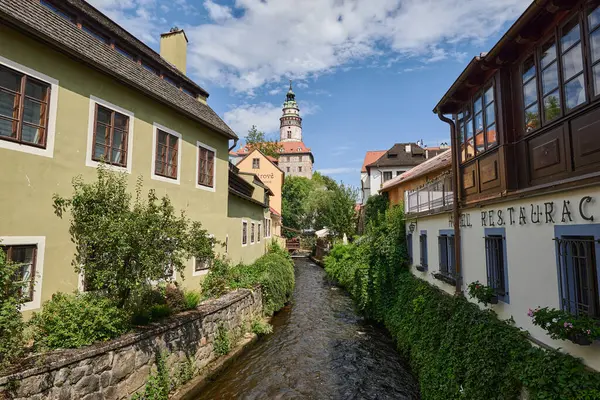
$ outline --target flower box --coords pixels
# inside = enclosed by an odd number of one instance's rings
[[[494,295],[489,298],[489,303],[492,304],[498,304],[498,296],[496,295]]]
[[[568,339],[575,344],[582,346],[588,346],[592,344],[592,341],[588,336],[579,334],[572,334],[574,335],[569,335]]]
[[[423,272],[426,270],[426,267],[421,265],[417,265],[416,268],[418,271]]]
[[[600,321],[585,315],[578,315],[572,314],[568,311],[545,307],[541,308],[540,307],[533,309],[529,309],[528,316],[532,318],[533,324],[539,326],[546,331],[552,339],[563,340],[568,340],[575,344],[583,346],[589,346],[596,340],[600,340]]]
[[[434,273],[433,275],[435,279],[439,280],[451,285],[456,285],[456,279],[452,276],[446,274],[440,273]]]

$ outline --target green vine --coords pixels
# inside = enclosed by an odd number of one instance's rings
[[[217,332],[214,341],[214,350],[217,355],[221,356],[225,355],[229,353],[231,349],[231,340],[230,335],[226,328],[221,324],[217,327]]]
[[[478,281],[474,281],[468,285],[468,292],[470,296],[474,298],[479,302],[486,305],[493,303],[495,298],[497,303],[497,295],[494,289],[488,286],[484,285]]]

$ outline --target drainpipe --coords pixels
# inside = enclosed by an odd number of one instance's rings
[[[461,242],[459,202],[460,184],[459,162],[460,152],[458,146],[456,135],[456,128],[454,122],[450,119],[444,116],[438,108],[437,113],[438,117],[441,121],[445,122],[450,126],[451,136],[452,168],[452,176],[454,181],[453,200],[452,212],[453,216],[454,242],[454,261],[456,268],[456,285],[455,292],[459,295],[462,291],[462,275],[461,252]]]
[[[235,148],[237,144],[239,139],[235,138],[237,139],[233,139],[234,141],[233,145],[228,149],[228,152],[230,152]]]

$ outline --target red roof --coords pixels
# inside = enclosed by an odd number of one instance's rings
[[[378,160],[381,157],[388,151],[386,150],[382,150],[384,151],[367,151],[361,170],[361,172],[367,172],[366,167],[366,166],[371,164]]]
[[[294,141],[290,142],[279,142],[279,144],[282,148],[281,154],[290,154],[307,153],[311,153],[311,149],[305,146],[304,142],[298,141]],[[250,151],[245,144],[236,151],[231,151],[229,154],[233,156],[244,156],[250,153]],[[276,162],[275,158],[271,157],[270,160]]]
[[[385,182],[382,187],[382,191],[388,190],[400,184],[417,178],[431,172],[442,169],[451,167],[452,161],[452,155],[451,151],[447,150],[435,156],[392,179]]]
[[[281,216],[281,214],[277,212],[277,211],[272,208],[274,207],[270,207],[270,213],[273,214],[278,215],[276,216]]]

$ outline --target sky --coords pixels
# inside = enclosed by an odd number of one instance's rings
[[[210,94],[208,103],[242,139],[253,124],[273,139],[279,138],[279,119],[289,79],[293,80],[303,122],[303,141],[314,153],[316,170],[352,186],[360,186],[360,170],[366,150],[386,150],[395,143],[422,140],[431,147],[450,141],[449,128],[432,113],[434,106],[473,57],[489,50],[532,1],[525,0],[87,0],[148,45],[158,52],[160,34],[175,26],[185,29],[188,40],[187,74]]]

